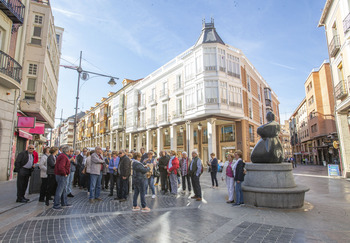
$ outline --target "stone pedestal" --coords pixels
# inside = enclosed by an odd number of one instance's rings
[[[259,207],[282,208],[299,208],[303,206],[305,193],[310,189],[307,187],[295,184],[294,177],[292,172],[293,168],[291,163],[247,163],[245,167],[247,171],[244,182],[242,185],[243,195],[245,204]]]

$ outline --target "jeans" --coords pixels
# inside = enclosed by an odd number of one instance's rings
[[[213,171],[215,172],[211,172],[211,175],[212,185],[214,188],[214,181],[216,185],[217,188],[218,186],[217,175],[217,171]]]
[[[149,193],[148,192],[148,186],[150,186],[151,190],[153,195],[155,195],[154,180],[154,176],[149,177],[151,178],[146,178],[145,181],[145,194]]]
[[[236,204],[243,204],[244,202],[243,198],[243,194],[241,186],[242,182],[238,183],[238,182],[235,183],[236,199]]]
[[[67,185],[66,189],[67,195],[70,194],[71,194],[72,188],[72,184],[74,177],[75,172],[70,172],[70,173],[67,178]]]
[[[192,184],[194,193],[197,198],[201,198],[202,197],[201,192],[200,180],[200,176],[196,176],[195,174],[191,176]]]
[[[90,174],[90,194],[89,199],[95,199],[99,198],[100,194],[101,188],[102,172],[100,172],[100,175],[92,174]]]
[[[143,180],[137,180],[135,181],[134,182],[134,191],[133,202],[133,206],[135,207],[137,206],[137,202],[138,196],[140,193],[141,203],[142,208],[144,208],[146,207],[145,194],[145,184]]]
[[[29,177],[31,176],[31,169],[27,169],[22,167],[18,173],[17,180],[17,200],[19,200],[23,199],[28,186]]]
[[[178,180],[177,175],[173,172],[171,172],[171,174],[169,176],[171,187],[171,194],[177,194],[178,184]]]
[[[191,189],[191,179],[189,175],[184,175],[186,176],[182,176],[182,187],[183,191],[186,191],[186,182],[187,180],[188,190],[190,193]]]
[[[66,191],[67,181],[67,177],[65,176],[56,175],[57,188],[56,191],[54,201],[54,208],[60,208],[60,206],[63,206],[67,205],[67,196]]]
[[[234,179],[235,178],[231,177],[226,176],[226,183],[228,191],[228,195],[229,199],[227,200],[231,201],[234,201]]]

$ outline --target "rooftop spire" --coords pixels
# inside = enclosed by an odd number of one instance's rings
[[[212,17],[210,23],[206,23],[204,18],[202,21],[202,32],[200,36],[195,45],[196,46],[206,43],[219,43],[225,45],[225,44],[216,31],[215,27],[214,26],[214,20]]]

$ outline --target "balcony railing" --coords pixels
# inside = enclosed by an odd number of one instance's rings
[[[220,65],[219,69],[220,71],[225,72],[226,72],[226,68],[225,67],[221,67]]]
[[[242,103],[240,103],[229,101],[229,105],[232,106],[240,108],[242,108]]]
[[[148,119],[147,124],[149,126],[156,126],[157,124],[155,117],[151,117],[153,118]]]
[[[339,35],[335,35],[331,41],[329,45],[329,52],[331,56],[331,57],[335,57],[338,52],[340,48],[340,42]]]
[[[21,65],[17,62],[10,56],[2,51],[0,51],[0,72],[10,77],[16,81],[20,84],[21,82],[22,73],[22,69]]]
[[[227,74],[234,77],[239,78],[240,78],[240,75],[231,71],[228,71]]]
[[[161,99],[166,98],[169,96],[169,92],[168,89],[162,89],[160,92],[160,97]]]
[[[173,113],[173,119],[180,119],[184,117],[184,115],[182,111],[178,110],[174,112]]]
[[[149,103],[156,103],[156,95],[150,95],[149,98]]]
[[[206,103],[211,104],[217,104],[218,103],[218,99],[216,98],[206,98]]]
[[[344,34],[348,32],[350,28],[350,12],[343,21],[343,26]]]
[[[272,103],[270,99],[265,99],[265,104],[267,107],[271,107],[271,103]]]
[[[170,120],[168,115],[167,114],[163,114],[159,116],[158,122],[161,123],[168,123],[169,121]]]
[[[205,66],[205,71],[216,71],[217,67],[215,66]]]
[[[220,99],[222,104],[227,104],[227,100],[228,99],[222,98]]]
[[[140,120],[139,122],[138,120],[138,127],[139,129],[144,128],[145,128],[146,125],[144,120]]]
[[[23,24],[25,9],[25,7],[20,0],[0,0],[0,10],[1,10],[11,19],[14,24]]]
[[[182,90],[184,87],[183,88],[183,83],[181,82],[176,82],[174,85],[174,91]]]
[[[46,5],[50,6],[48,5],[50,5],[50,1],[48,0],[31,0],[34,2],[40,3]]]
[[[249,136],[250,138],[250,142],[254,142],[255,141],[254,134],[255,133],[250,133]]]
[[[348,94],[347,89],[346,89],[344,80],[341,80],[335,87],[334,93],[336,98],[337,99],[341,99],[347,95]]]

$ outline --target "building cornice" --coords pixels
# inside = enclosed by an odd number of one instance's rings
[[[318,27],[324,26],[325,25],[325,21],[331,6],[334,0],[327,0],[323,9],[320,20],[319,21]]]

